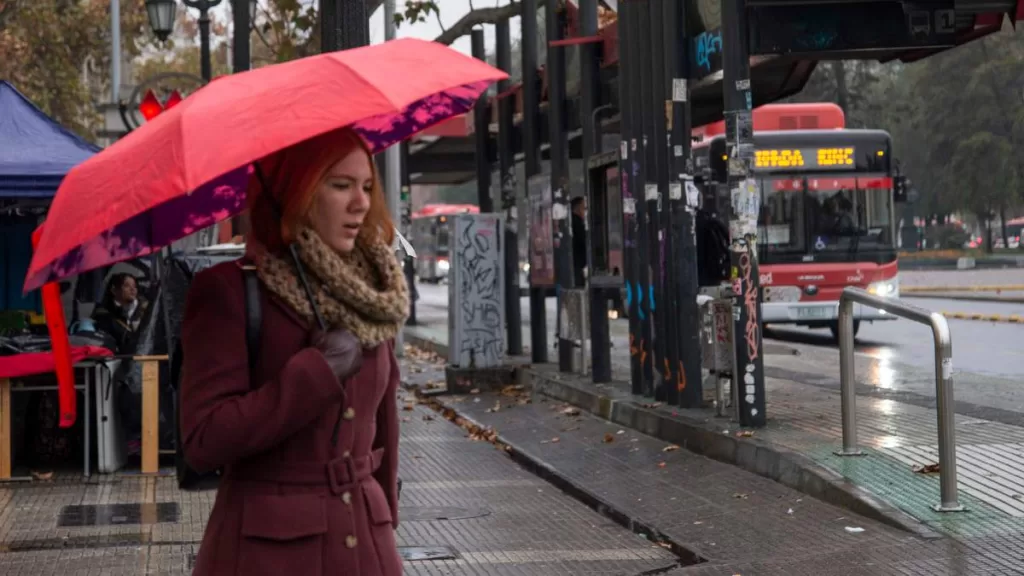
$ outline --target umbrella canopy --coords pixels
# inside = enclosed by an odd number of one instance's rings
[[[237,214],[245,208],[245,189],[252,170],[251,163],[279,150],[329,131],[351,126],[375,153],[439,122],[469,110],[490,83],[508,77],[503,71],[442,45],[415,39],[403,39],[367,47],[319,55],[220,78],[68,173],[55,198],[25,283],[25,291],[104,265],[145,255],[185,236]]]

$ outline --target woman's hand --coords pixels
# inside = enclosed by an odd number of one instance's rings
[[[362,364],[362,347],[356,337],[346,330],[337,330],[328,332],[316,331],[312,337],[312,345],[321,352],[330,367],[340,382],[358,373]]]

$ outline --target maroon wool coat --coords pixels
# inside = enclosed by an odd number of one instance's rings
[[[245,327],[244,281],[239,262],[222,263],[198,274],[189,290],[182,330],[184,357],[180,414],[184,455],[190,466],[201,472],[225,468],[193,573],[199,576],[401,576],[402,570],[393,530],[397,525],[397,450],[399,427],[395,395],[400,373],[391,342],[365,351],[360,372],[340,385],[319,350],[308,347],[311,326],[263,287],[261,340],[253,373],[249,374]],[[332,447],[331,438],[338,417],[343,414],[337,444]]]

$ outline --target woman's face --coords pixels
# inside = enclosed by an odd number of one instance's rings
[[[122,304],[134,301],[137,297],[137,285],[135,280],[130,277],[126,277],[119,288],[115,288],[114,296],[117,301]]]
[[[369,209],[373,182],[373,173],[368,155],[361,149],[356,148],[329,169],[316,191],[311,225],[327,245],[341,255],[352,251],[357,237]]]

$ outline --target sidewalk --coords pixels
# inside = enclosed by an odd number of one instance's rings
[[[437,416],[433,411],[402,398],[401,474],[403,481],[398,542],[406,559],[406,575],[630,575],[667,572],[681,563],[672,553],[617,526],[505,457],[488,443],[470,440],[462,429]],[[96,476],[84,483],[79,475],[64,475],[49,483],[0,485],[0,572],[3,576],[189,574],[213,500],[213,493],[178,492],[174,478],[141,478],[137,476]],[[429,371],[403,361],[405,377],[430,376]]]
[[[832,453],[842,445],[838,383],[838,356],[828,368],[766,348],[766,363],[769,427],[743,433],[727,418],[716,418],[711,410],[685,410],[662,406],[629,393],[625,352],[613,350],[614,384],[594,385],[588,378],[559,373],[553,365],[537,365],[524,370],[524,379],[538,396],[573,404],[606,420],[584,427],[575,450],[566,449],[571,440],[563,431],[557,447],[539,443],[558,425],[534,406],[493,413],[481,412],[491,399],[482,397],[480,404],[455,401],[449,406],[484,425],[494,427],[505,442],[575,479],[576,486],[613,498],[612,483],[596,481],[616,470],[624,486],[632,486],[632,493],[665,502],[666,487],[645,486],[641,483],[657,470],[649,459],[627,455],[609,456],[601,466],[593,458],[609,447],[594,441],[597,427],[644,431],[663,440],[648,450],[656,456],[667,441],[740,468],[717,468],[714,482],[731,477],[744,479],[728,490],[746,494],[748,485],[767,491],[786,489],[772,479],[820,500],[803,499],[825,507],[824,500],[847,509],[830,513],[850,518],[850,509],[879,521],[872,529],[906,545],[896,556],[908,566],[883,560],[892,569],[873,568],[868,574],[1020,573],[1024,558],[1024,431],[1019,413],[957,402],[958,469],[961,501],[969,512],[942,514],[930,510],[938,500],[938,475],[914,473],[914,467],[937,462],[935,400],[921,395],[857,386],[859,442],[867,457],[841,458]],[[735,567],[758,558],[758,551],[744,543],[766,538],[780,561],[793,561],[796,550],[788,548],[790,540],[822,553],[819,560],[808,560],[807,573],[822,574],[809,568],[817,561],[828,567],[848,551],[857,562],[874,562],[873,557],[888,558],[888,552],[842,545],[844,536],[830,533],[823,521],[811,521],[819,527],[802,536],[776,523],[758,531],[761,515],[735,515],[737,525],[726,525],[714,548],[695,542],[697,554]],[[667,533],[682,529],[670,519],[692,515],[693,506],[660,504],[654,511],[632,504],[624,514],[649,523]],[[435,350],[445,350],[444,336],[439,330],[416,327],[406,331],[409,344],[429,338]],[[699,486],[709,482],[708,473],[691,474],[684,468],[670,477],[675,487]],[[804,566],[775,570],[773,560],[765,560],[755,573],[803,574]],[[585,453],[591,460],[566,462],[576,452]],[[858,375],[865,375],[866,360],[857,357]],[[901,541],[912,534],[934,540]],[[532,437],[528,431],[540,428],[540,422],[547,430]],[[690,543],[691,534],[685,530],[677,536]],[[722,551],[724,543],[739,550]],[[640,442],[658,442],[644,436]]]

